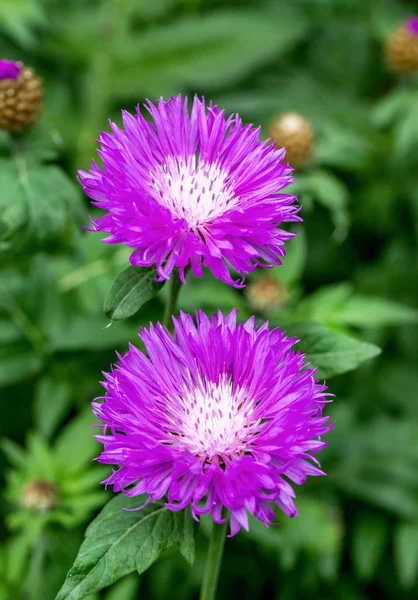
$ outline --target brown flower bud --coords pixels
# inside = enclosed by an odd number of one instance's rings
[[[57,490],[55,485],[50,482],[42,480],[33,480],[24,487],[22,495],[22,505],[26,508],[39,512],[44,512],[50,509],[55,505],[57,498]]]
[[[248,285],[246,289],[246,297],[251,308],[257,312],[264,313],[269,313],[279,308],[285,304],[288,297],[286,287],[270,275],[262,275]]]
[[[416,17],[407,20],[402,24],[394,29],[387,41],[385,50],[386,58],[389,67],[394,71],[400,73],[412,72],[418,70],[418,18]]]
[[[34,73],[32,69],[25,66],[21,63],[5,60],[0,60],[0,128],[10,132],[20,132],[36,121],[42,107],[42,103],[43,91],[41,81]]]
[[[269,135],[275,142],[277,148],[286,147],[286,156],[285,160],[293,167],[297,168],[303,166],[308,162],[312,155],[314,144],[314,134],[313,129],[309,121],[297,113],[290,112],[280,115],[271,122],[269,129]]]

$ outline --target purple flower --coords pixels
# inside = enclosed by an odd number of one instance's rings
[[[142,116],[138,106],[136,116],[123,112],[124,131],[111,122],[112,134],[101,132],[99,140],[101,147],[98,153],[103,162],[103,170],[93,161],[89,172],[79,171],[79,179],[87,195],[93,199],[93,204],[108,212],[93,222],[93,230],[111,234],[103,241],[110,243],[123,243],[135,249],[130,259],[132,264],[139,266],[156,265],[160,280],[168,279],[174,267],[179,267],[182,282],[186,266],[190,265],[195,276],[202,276],[202,266],[208,267],[216,277],[231,285],[242,286],[245,274],[268,264],[280,264],[285,254],[283,243],[294,235],[278,228],[283,222],[300,221],[294,195],[277,192],[293,181],[290,167],[283,162],[285,149],[277,150],[273,144],[259,140],[260,128],[244,125],[237,114],[226,118],[224,112],[195,96],[190,116],[186,99],[179,95],[166,102],[160,98],[156,106],[149,101],[146,107],[154,122],[149,122]],[[241,282],[233,282],[228,267],[229,263],[241,276]]]
[[[407,28],[409,32],[417,36],[418,36],[418,16],[412,16],[405,21],[406,28]]]
[[[18,62],[10,60],[4,59],[0,59],[0,80],[7,79],[11,79],[16,80],[21,72],[22,67]]]
[[[291,518],[297,514],[291,482],[302,484],[308,475],[323,475],[313,455],[327,444],[320,437],[332,428],[321,412],[327,400],[326,386],[318,383],[313,369],[304,366],[304,355],[291,349],[295,341],[276,328],[269,332],[268,324],[254,325],[254,317],[237,326],[235,309],[226,317],[220,312],[210,319],[202,312],[197,313],[197,327],[191,316],[183,313],[174,322],[174,337],[160,324],[142,330],[140,335],[149,357],[132,345],[111,372],[105,374],[105,396],[93,403],[94,414],[105,423],[103,435],[95,436],[105,446],[98,460],[102,463],[120,465],[104,483],[131,497],[146,493],[148,502],[167,496],[167,508],[179,511],[191,503],[193,517],[210,512],[215,522],[222,522],[226,516],[225,508],[230,511],[231,536],[242,527],[248,529],[248,511],[267,526],[276,515],[268,502],[274,503]]]

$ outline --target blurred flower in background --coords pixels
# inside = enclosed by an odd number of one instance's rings
[[[306,164],[312,156],[314,143],[314,133],[311,125],[309,121],[297,113],[286,113],[275,118],[270,125],[269,130],[269,135],[276,144],[277,148],[286,147],[286,160],[292,167],[299,168]]]
[[[395,71],[400,73],[418,71],[418,15],[407,19],[392,32],[388,40],[386,48],[387,61],[390,67]]]
[[[42,105],[43,90],[41,81],[35,74],[31,68],[25,66],[21,63],[4,59],[0,59],[0,128],[10,132],[20,132],[30,125],[38,118]]]

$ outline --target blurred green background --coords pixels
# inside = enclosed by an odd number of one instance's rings
[[[107,118],[120,122],[120,112],[148,99],[195,91],[248,121],[262,126],[262,135],[268,138],[270,121],[284,112],[297,112],[310,121],[316,135],[312,162],[294,173],[305,222],[290,245],[286,265],[271,272],[286,298],[265,315],[275,324],[314,320],[339,341],[355,367],[358,355],[373,356],[373,346],[346,346],[347,333],[382,348],[382,354],[345,375],[346,367],[329,369],[322,349],[310,352],[337,398],[329,411],[336,425],[320,458],[328,477],[311,480],[297,490],[298,517],[266,530],[257,523],[227,542],[218,598],[283,600],[324,598],[345,600],[417,598],[418,588],[418,391],[417,355],[418,81],[416,75],[401,76],[387,70],[383,52],[392,30],[418,7],[415,2],[387,0],[0,0],[0,55],[33,66],[45,84],[45,108],[41,121],[28,133],[24,155],[31,191],[21,184],[6,133],[0,133],[0,399],[1,405],[0,600],[53,600],[74,558],[88,522],[111,494],[98,485],[108,470],[90,461],[100,450],[87,428],[93,421],[88,402],[100,394],[100,375],[136,335],[139,324],[162,318],[165,289],[135,316],[107,327],[102,303],[112,282],[127,264],[129,251],[100,243],[100,236],[81,231],[92,211],[75,182],[76,170],[89,168],[99,130],[108,128]],[[207,540],[207,523],[203,522],[197,541],[197,560],[192,570],[175,550],[167,552],[142,577],[129,576],[101,595],[107,600],[160,599],[192,600],[197,598]],[[179,300],[185,310],[239,307],[242,318],[254,312],[246,294],[206,277],[189,281]],[[247,280],[253,286],[263,274],[257,273]]]

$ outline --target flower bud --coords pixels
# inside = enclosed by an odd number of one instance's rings
[[[34,73],[32,69],[19,62],[2,59],[0,61],[0,128],[10,132],[20,132],[36,121],[42,107],[42,103],[43,91],[41,81]]]
[[[286,147],[286,155],[285,160],[293,167],[299,168],[308,162],[312,155],[314,144],[314,134],[313,129],[309,121],[297,113],[290,112],[280,115],[271,122],[269,130],[269,135],[275,142],[277,148]]]
[[[22,505],[26,508],[39,512],[44,512],[50,509],[55,505],[57,498],[57,491],[56,487],[53,483],[43,480],[33,480],[24,487],[22,495]]]
[[[411,17],[399,26],[395,28],[388,38],[385,50],[387,63],[393,71],[400,73],[412,72],[418,70],[418,17]]]
[[[263,275],[249,284],[246,289],[246,295],[248,303],[254,311],[262,313],[270,313],[284,305],[288,297],[287,291],[284,285],[270,275]]]

